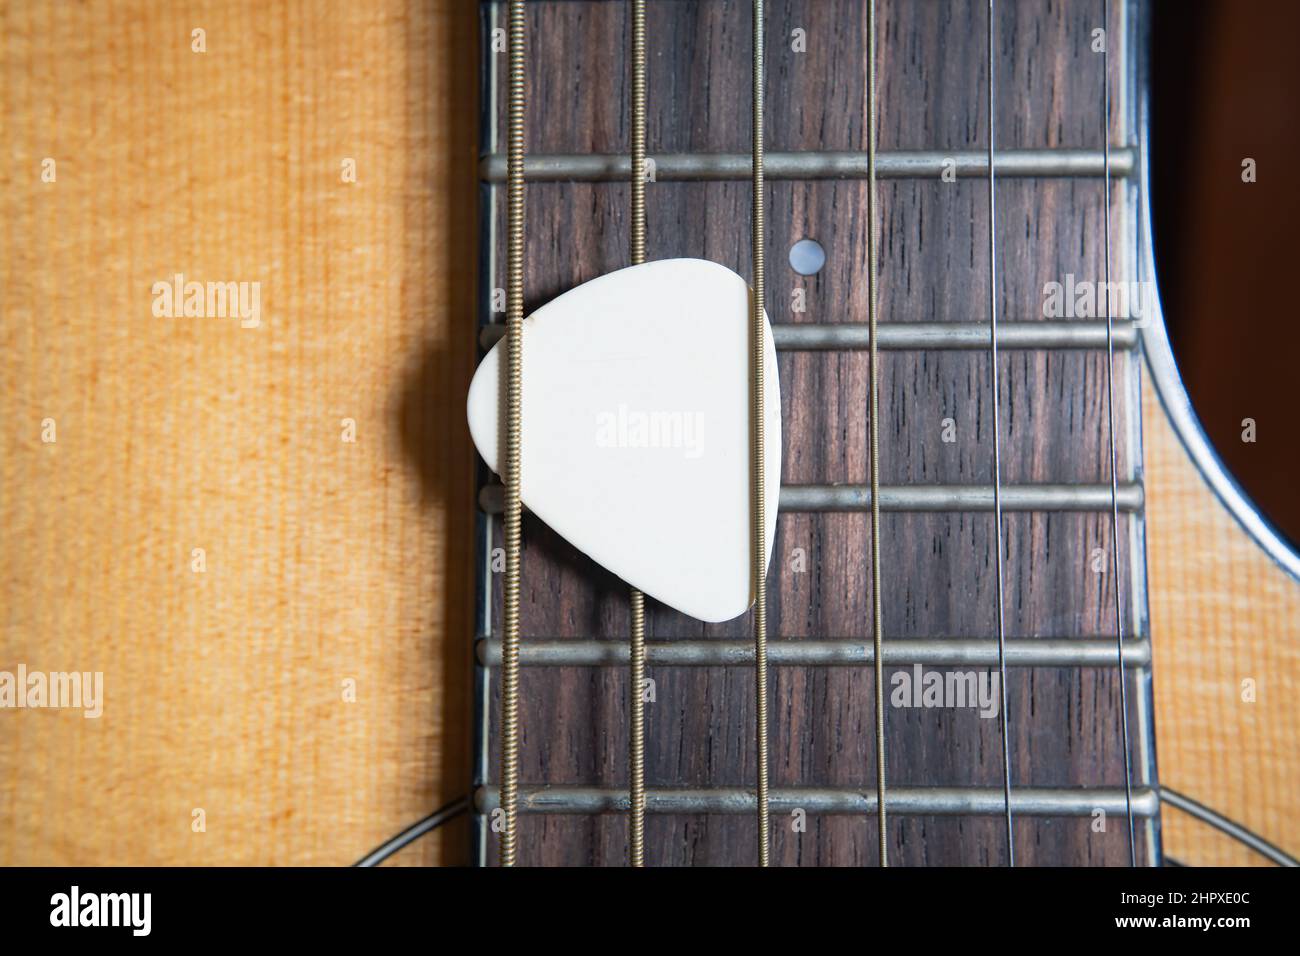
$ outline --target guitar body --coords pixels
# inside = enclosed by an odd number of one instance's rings
[[[493,863],[500,576],[492,570],[500,520],[483,509],[462,409],[481,328],[500,321],[490,293],[504,284],[505,191],[490,160],[503,146],[505,53],[493,53],[491,6],[442,2],[351,7],[334,19],[236,4],[200,23],[144,5],[121,16],[59,8],[0,13],[6,136],[20,160],[4,173],[1,298],[10,371],[2,386],[5,625],[0,666],[104,671],[105,713],[1,712],[0,863],[347,863],[440,804],[475,789],[477,813],[405,851],[400,863]],[[1002,483],[1014,499],[1003,521],[1008,720],[1017,864],[1127,865],[1129,855],[1114,588],[1123,608],[1135,845],[1139,862],[1248,863],[1258,859],[1156,800],[1158,781],[1191,795],[1286,847],[1300,845],[1300,769],[1293,760],[1300,588],[1275,557],[1290,560],[1222,480],[1186,409],[1157,313],[1117,325],[1115,443],[1123,505],[1111,535],[1105,346],[1005,347],[1000,358]],[[866,351],[781,349],[784,486],[805,489],[781,515],[770,575],[771,678],[772,862],[782,865],[871,865],[876,857],[869,523],[863,510],[812,510],[824,489],[866,482]],[[886,667],[890,860],[897,865],[1005,863],[1000,721],[945,697],[927,707],[927,676],[996,674],[994,514],[964,493],[930,507],[887,507],[881,529],[885,639],[903,649]],[[615,810],[626,784],[627,589],[535,520],[524,520],[521,863],[622,865],[627,818]],[[879,184],[881,324],[988,323],[988,179],[965,168],[987,145],[984,5],[880,0],[878,38],[881,154],[953,152],[957,177],[887,174]],[[652,703],[647,706],[648,862],[655,866],[754,862],[751,619],[704,626],[650,602]],[[749,275],[749,181],[675,180],[670,155],[749,152],[749,10],[736,0],[649,1],[649,150],[661,173],[647,188],[649,259],[697,255]],[[988,349],[914,346],[881,351],[881,482],[888,488],[978,489],[992,484]],[[1101,3],[999,3],[996,51],[998,150],[1101,152],[1102,60],[1088,45]],[[529,4],[529,154],[627,153],[626,7],[615,1]],[[866,22],[858,1],[796,0],[769,5],[767,150],[772,154],[864,148]],[[861,177],[794,179],[769,174],[768,311],[778,327],[865,321],[866,182]],[[996,189],[999,322],[1044,323],[1043,284],[1104,273],[1104,179],[1092,174],[1000,176]],[[527,187],[527,308],[629,262],[626,184],[557,178]],[[1142,114],[1144,4],[1111,3],[1111,265],[1118,280],[1152,281]],[[150,315],[150,285],[175,274],[263,283],[264,327]],[[825,267],[804,277],[786,265],[790,246],[807,237],[824,246]],[[580,662],[530,663],[537,645]],[[192,28],[207,29],[208,53],[191,52]],[[45,417],[58,420],[56,444],[39,441]],[[33,173],[58,156],[57,184]]]

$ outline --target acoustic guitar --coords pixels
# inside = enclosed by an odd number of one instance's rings
[[[1183,389],[1164,326],[1153,249],[1148,89],[1151,4],[1137,0],[543,0],[340,5],[234,3],[196,13],[139,4],[112,19],[81,8],[8,6],[1,15],[8,165],[0,289],[6,341],[2,670],[102,672],[102,716],[31,707],[0,714],[1,814],[0,863],[373,863],[511,865],[1050,865],[1289,864],[1300,841],[1294,688],[1300,676],[1300,559],[1260,516],[1207,443]],[[527,472],[496,476],[471,445],[464,407],[475,365],[492,353],[517,359],[518,384],[502,384],[501,449],[530,434],[525,316],[604,275],[668,260],[708,260],[751,286],[743,399],[752,410],[765,336],[776,349],[779,445],[760,450],[758,414],[745,417],[746,482],[695,491],[720,508],[742,501],[761,530],[765,455],[780,454],[774,540],[740,549],[756,604],[732,620],[705,624],[604,567],[530,509]],[[158,312],[156,283],[259,282],[260,319]],[[574,473],[571,482],[605,496],[599,475]]]

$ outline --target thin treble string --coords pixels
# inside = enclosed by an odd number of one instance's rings
[[[516,864],[519,744],[518,735],[519,685],[519,624],[521,501],[520,497],[524,213],[524,191],[525,21],[524,0],[509,0],[509,64],[508,193],[507,320],[506,339],[507,363],[507,429],[505,519],[506,563],[504,589],[503,638],[501,701],[501,778],[500,801],[504,816],[499,848],[499,863],[506,868]]]
[[[1006,835],[1008,865],[1015,866],[1014,840],[1011,805],[1011,781],[1006,669],[1006,642],[1004,612],[1002,510],[1001,491],[999,404],[999,369],[997,329],[995,159],[995,121],[994,36],[995,0],[988,0],[987,72],[988,142],[989,251],[990,347],[992,374],[993,485],[994,491],[996,590],[998,642],[998,660],[1002,693],[1001,719]]]
[[[765,294],[764,249],[765,232],[763,147],[764,75],[764,0],[753,0],[752,121],[752,245],[753,293],[751,313],[752,451],[751,455],[752,577],[756,597],[754,613],[756,716],[758,861],[764,868],[769,862],[769,830],[767,708],[766,538],[765,477],[765,355],[764,302]]]
[[[629,681],[630,740],[629,745],[629,861],[632,867],[644,867],[645,779],[645,712],[642,687],[645,673],[645,603],[643,593],[633,587],[630,592],[631,619]],[[631,0],[631,176],[630,257],[633,265],[644,263],[646,256],[645,173],[646,141],[646,67],[645,0]]]
[[[877,329],[878,315],[876,209],[876,72],[875,49],[875,0],[867,0],[868,77],[867,116],[868,135],[867,216],[869,360],[869,457],[871,493],[872,609],[874,644],[875,728],[877,786],[877,818],[880,867],[888,867],[888,838],[886,808],[886,777],[882,590],[880,528],[878,340]]]
[[[1107,365],[1106,369],[1111,490],[1112,561],[1116,630],[1116,648],[1120,689],[1120,701],[1125,773],[1125,793],[1130,865],[1136,867],[1135,830],[1132,797],[1132,781],[1126,679],[1123,643],[1123,621],[1121,605],[1119,547],[1118,486],[1115,412],[1113,319],[1110,306],[1111,266],[1110,115],[1109,56],[1109,0],[1102,0],[1103,83],[1104,231],[1105,261],[1104,265],[1105,293],[1102,297],[1104,304],[1107,334]]]

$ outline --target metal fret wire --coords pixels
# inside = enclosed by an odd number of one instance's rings
[[[1067,667],[1109,669],[1117,666],[1113,635],[1058,639],[1046,638],[1007,639],[1007,667]],[[884,644],[885,666],[923,665],[989,667],[997,664],[997,651],[986,638],[929,636],[918,638],[894,638]],[[771,667],[855,667],[874,660],[874,644],[868,639],[828,635],[768,641],[768,660]],[[585,666],[590,667],[627,666],[628,645],[595,638],[530,635],[529,642],[521,647],[521,667]],[[646,662],[668,667],[750,667],[753,662],[753,641],[710,638],[703,640],[646,640]],[[1124,658],[1127,664],[1141,667],[1150,663],[1150,644],[1147,639],[1129,637],[1125,639]],[[500,640],[480,637],[475,644],[476,659],[486,667],[498,667],[502,656]]]
[[[1000,817],[1005,806],[1002,787],[919,787],[895,786],[890,795],[896,816]],[[1118,816],[1124,808],[1124,792],[1121,788],[1039,787],[1017,787],[1014,796],[1016,812],[1028,817],[1090,817],[1099,809]],[[523,787],[520,793],[520,812],[531,814],[593,814],[620,813],[626,811],[626,789],[547,784]],[[755,791],[746,787],[719,787],[711,788],[655,788],[648,792],[647,812],[653,814],[693,814],[750,815],[756,810]],[[875,793],[858,787],[780,787],[770,790],[770,805],[778,814],[800,809],[812,814],[865,816],[874,813]],[[1159,793],[1150,787],[1139,787],[1134,794],[1135,813],[1146,820],[1158,816],[1160,804]],[[481,787],[475,794],[476,807],[490,814],[497,808],[498,792],[492,787]]]
[[[953,171],[958,178],[983,178],[988,174],[985,150],[948,149],[940,150],[890,150],[877,153],[876,179],[935,179],[955,162]],[[1058,147],[1004,150],[997,157],[1000,178],[1095,177],[1103,174],[1103,157],[1100,151]],[[765,175],[768,180],[866,179],[867,167],[864,151],[815,150],[807,151],[768,151],[765,156]],[[626,154],[571,153],[567,154],[535,154],[526,159],[525,181],[614,183],[626,183],[629,173]],[[656,180],[680,182],[740,181],[749,179],[752,170],[749,153],[687,152],[656,155]],[[506,174],[504,158],[490,153],[480,159],[479,176],[485,182],[504,182]],[[1135,150],[1128,148],[1112,151],[1111,175],[1120,178],[1131,176],[1136,165]]]
[[[519,617],[521,509],[520,492],[523,290],[524,186],[523,180],[525,81],[525,19],[524,0],[509,0],[509,45],[510,67],[508,151],[508,217],[507,424],[505,528],[506,561],[504,586],[503,659],[501,693],[501,801],[504,818],[499,847],[499,862],[502,867],[514,867],[516,859],[519,751],[518,730],[519,688]]]
[[[869,459],[871,496],[870,527],[871,544],[872,612],[874,651],[875,731],[877,791],[878,855],[880,867],[888,867],[888,838],[886,808],[886,772],[883,649],[883,619],[880,530],[879,403],[879,365],[877,323],[878,315],[876,209],[877,200],[875,170],[877,145],[876,122],[875,0],[868,0],[867,11],[868,76],[867,117],[868,134],[867,223],[869,357]]]
[[[895,513],[992,511],[995,504],[992,485],[946,485],[912,484],[880,487],[880,504],[882,511]],[[1109,511],[1111,507],[1110,483],[1081,485],[1057,484],[1011,484],[1002,487],[1002,510],[1021,512]],[[788,484],[780,489],[778,507],[782,513],[839,512],[869,512],[871,505],[871,491],[869,485],[822,485]],[[1140,512],[1143,506],[1143,486],[1136,482],[1124,482],[1119,487],[1119,508],[1126,512]],[[498,485],[487,485],[480,489],[479,504],[486,512],[495,514],[504,512],[504,489]],[[701,489],[702,495],[714,489]]]
[[[645,674],[645,603],[643,593],[632,587],[630,594],[631,631],[629,653],[629,862],[632,867],[644,867],[645,779],[645,718],[642,686]],[[646,151],[646,67],[645,0],[631,0],[631,162],[630,257],[633,265],[644,263],[646,256],[645,180],[644,173]]]
[[[990,336],[992,411],[996,589],[998,645],[998,661],[1002,693],[1001,721],[1007,852],[1009,866],[1015,866],[1014,840],[1011,805],[1011,782],[1006,669],[1006,639],[1004,615],[1002,509],[1000,475],[999,377],[997,331],[995,159],[995,125],[994,34],[995,0],[988,0],[987,64],[988,76],[987,90],[988,148]]]
[[[1108,435],[1112,499],[1111,503],[1113,588],[1116,620],[1116,645],[1124,758],[1126,807],[1130,863],[1133,868],[1137,866],[1133,808],[1131,766],[1125,665],[1123,654],[1124,639],[1120,587],[1118,496],[1114,379],[1113,370],[1115,353],[1113,337],[1113,322],[1110,305],[1111,273],[1111,201],[1110,182],[1106,177],[1104,191],[1104,275],[1107,294],[1103,296],[1107,334],[1107,389]],[[1110,148],[1109,35],[1109,0],[1102,0],[1103,78],[1103,146],[1104,162],[1108,177]]]
[[[1106,338],[1105,321],[1076,319],[1058,320],[1040,319],[1029,321],[999,321],[999,345],[1004,350],[1104,350]],[[988,350],[989,339],[987,323],[972,321],[895,321],[882,324],[879,329],[879,346],[884,350],[940,351],[947,350]],[[869,328],[865,322],[770,323],[776,351],[860,351],[869,349]],[[1131,350],[1138,346],[1138,331],[1134,320],[1118,320],[1114,327],[1116,348]],[[488,323],[481,327],[479,340],[484,349],[489,349],[504,335],[502,323]]]
[[[765,225],[763,151],[764,127],[764,0],[753,0],[752,125],[752,186],[753,196],[752,229],[753,289],[751,309],[752,429],[752,454],[751,458],[752,574],[756,596],[754,613],[757,780],[758,862],[763,868],[769,865],[768,756],[767,733],[767,671],[765,463],[765,346],[764,311],[765,289],[764,258]]]

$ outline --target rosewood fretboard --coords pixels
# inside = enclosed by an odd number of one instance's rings
[[[1128,853],[1115,634],[1104,320],[1043,318],[1045,283],[1103,279],[1102,57],[1092,50],[1102,0],[1002,0],[996,23],[997,202],[1005,584],[1011,764],[1018,864],[1127,864]],[[867,361],[860,324],[866,322],[865,11],[861,0],[771,0],[767,22],[768,312],[777,327],[783,408],[783,503],[769,583],[773,862],[782,865],[875,864],[876,840],[868,516],[865,512]],[[880,227],[882,541],[887,672],[997,670],[991,482],[986,68],[986,4],[977,0],[878,0]],[[521,863],[613,865],[625,862],[627,589],[530,516],[524,523]],[[526,254],[526,310],[589,278],[629,264],[627,7],[619,1],[544,0],[529,5]],[[648,146],[658,179],[647,187],[648,258],[707,257],[749,276],[749,4],[738,0],[649,0]],[[656,701],[647,708],[648,864],[750,864],[755,860],[753,705],[750,616],[709,627],[649,602],[647,630]],[[890,707],[886,712],[891,860],[898,865],[1004,863],[1000,723],[966,707]],[[1123,320],[1116,324],[1121,575],[1139,862],[1153,862],[1158,849],[1141,508],[1136,331]],[[1139,9],[1117,0],[1110,9],[1113,278],[1132,279],[1139,189],[1134,126]],[[479,544],[478,861],[493,863],[500,583],[491,552],[501,544],[492,477],[483,472]],[[481,341],[497,332],[492,290],[505,286],[504,79],[507,55],[492,48],[504,11],[483,5]],[[789,247],[806,237],[826,248],[826,266],[806,278],[788,266]]]

